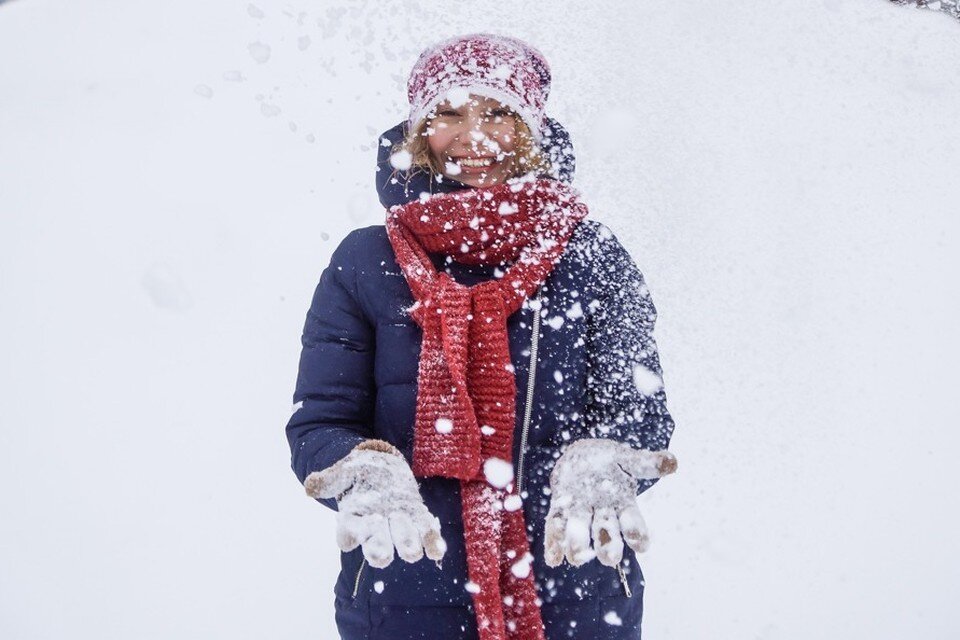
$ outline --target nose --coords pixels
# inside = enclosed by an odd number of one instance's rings
[[[469,114],[462,119],[458,124],[456,135],[457,140],[466,144],[473,145],[477,145],[490,140],[486,130],[488,121],[479,115]]]

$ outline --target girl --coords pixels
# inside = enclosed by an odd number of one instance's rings
[[[335,586],[336,620],[342,639],[405,639],[559,640],[563,638],[640,638],[644,580],[634,553],[644,551],[649,539],[635,497],[677,466],[667,448],[674,426],[667,409],[653,330],[656,312],[640,272],[608,228],[585,218],[588,210],[571,187],[573,156],[564,130],[544,113],[552,76],[542,54],[519,40],[487,34],[474,34],[440,42],[422,53],[408,80],[410,118],[382,136],[377,184],[387,223],[356,230],[343,239],[320,278],[305,324],[293,414],[287,426],[294,471],[310,495],[339,512],[337,535],[342,569]]]

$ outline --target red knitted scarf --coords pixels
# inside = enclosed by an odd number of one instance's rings
[[[587,209],[573,190],[553,180],[543,179],[438,194],[389,209],[386,224],[389,240],[416,301],[409,311],[423,331],[418,378],[418,391],[412,469],[417,476],[439,476],[460,479],[469,579],[481,640],[543,640],[543,630],[522,509],[513,483],[512,446],[516,412],[516,387],[507,334],[507,319],[546,279]],[[463,264],[504,266],[504,275],[467,288],[433,266],[428,253],[447,254]]]

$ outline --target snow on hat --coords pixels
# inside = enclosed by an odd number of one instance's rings
[[[410,130],[438,104],[449,97],[453,103],[465,101],[468,94],[472,93],[495,99],[514,110],[530,128],[535,140],[540,141],[545,123],[545,105],[550,91],[551,73],[545,58],[538,50],[516,38],[483,33],[454,37],[438,43],[423,51],[411,71],[408,81],[408,96],[411,107],[408,121]],[[448,94],[451,89],[460,90]]]

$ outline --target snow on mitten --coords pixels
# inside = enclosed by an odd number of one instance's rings
[[[674,472],[677,465],[676,459],[670,452],[635,449],[624,443],[612,440],[587,438],[573,442],[557,462],[550,477],[551,503],[545,526],[545,561],[548,566],[556,567],[566,558],[573,566],[579,566],[595,557],[604,565],[615,567],[622,561],[624,540],[636,552],[644,552],[650,543],[645,523],[636,502],[638,480],[655,479]]]
[[[423,501],[413,474],[405,458],[392,444],[378,440],[368,440],[356,446],[346,457],[324,470],[308,475],[304,484],[307,494],[314,498],[338,498],[337,544],[344,551],[350,551],[361,545],[364,556],[372,567],[381,568],[388,566],[394,559],[394,547],[401,559],[411,563],[420,560],[424,555],[433,560],[440,560],[446,552],[446,545],[441,536],[439,520],[430,513]]]

